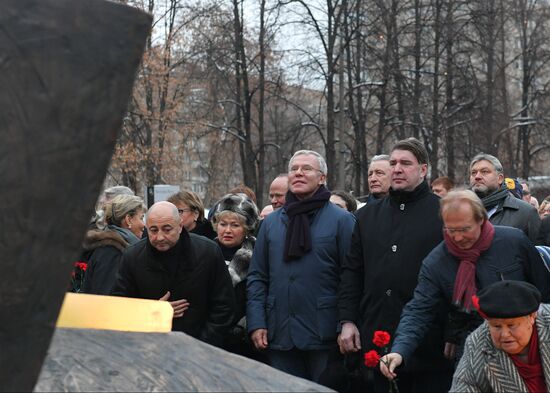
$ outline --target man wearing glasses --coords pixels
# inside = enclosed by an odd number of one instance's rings
[[[525,281],[534,285],[541,291],[543,304],[550,302],[550,275],[534,246],[522,231],[512,227],[493,226],[481,201],[471,190],[451,191],[441,202],[441,214],[444,224],[444,241],[431,252],[423,262],[413,299],[404,308],[391,350],[384,360],[389,364],[389,368],[381,364],[381,371],[387,378],[392,379],[399,376],[399,370],[395,371],[396,367],[407,361],[418,346],[424,335],[428,334],[436,310],[439,304],[445,304],[452,310],[449,321],[447,335],[446,355],[459,360],[466,337],[483,322],[475,310],[472,298],[478,291],[498,281],[506,280]]]
[[[327,167],[324,158],[315,151],[302,150],[295,153],[289,162],[288,183],[289,188],[284,205],[266,217],[259,231],[247,277],[247,325],[253,343],[258,350],[267,350],[267,355],[271,366],[296,376],[319,382],[321,374],[327,367],[330,353],[336,346],[337,324],[337,295],[340,266],[347,252],[355,221],[353,215],[329,202],[330,192],[325,186]]]

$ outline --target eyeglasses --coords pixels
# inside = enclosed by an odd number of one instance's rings
[[[443,228],[447,233],[451,235],[456,233],[463,234],[470,232],[473,228],[474,227],[467,226],[469,227],[457,228],[451,228],[445,227]]]
[[[290,174],[294,174],[300,171],[304,174],[310,174],[315,171],[317,171],[321,173],[323,173],[321,170],[314,168],[313,167],[308,165],[303,165],[305,166],[294,166],[290,168],[289,172]]]
[[[180,214],[187,213],[192,211],[194,210],[189,208],[186,208],[182,209],[178,209],[178,213]]]

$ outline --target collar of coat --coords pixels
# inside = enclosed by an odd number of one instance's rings
[[[178,241],[174,247],[168,251],[175,252],[175,257],[180,258],[180,262],[178,272],[178,274],[187,271],[191,271],[195,269],[198,264],[198,262],[194,252],[190,234],[183,228]],[[152,270],[162,271],[166,271],[157,258],[157,255],[161,255],[161,252],[154,250],[149,241],[147,240],[146,248],[147,252],[147,267]]]
[[[129,244],[120,234],[112,230],[107,229],[103,230],[98,229],[94,229],[87,232],[83,241],[82,245],[84,250],[89,251],[94,250],[101,247],[108,246],[112,246],[116,248],[122,252]]]
[[[426,180],[425,179],[412,191],[394,191],[391,187],[389,192],[390,196],[390,200],[391,200],[399,204],[403,203],[407,203],[415,201],[421,198],[430,193],[430,189]]]
[[[234,287],[239,283],[245,280],[248,272],[248,270],[252,256],[252,253],[256,239],[252,236],[247,236],[244,241],[240,248],[234,255],[228,266],[228,268],[232,281]]]
[[[493,344],[491,339],[487,322],[483,324],[482,336],[479,342],[479,347],[486,360],[485,365],[489,382],[494,392],[528,391],[527,387],[510,357],[503,351],[496,348]],[[539,337],[539,350],[546,383],[550,383],[550,306],[546,305],[542,305],[538,313],[536,320],[536,324]]]

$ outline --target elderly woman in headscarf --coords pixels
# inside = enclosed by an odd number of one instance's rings
[[[140,197],[128,195],[119,195],[106,204],[104,209],[106,226],[104,229],[92,229],[86,233],[83,244],[84,252],[84,259],[88,262],[81,292],[93,294],[109,295],[114,284],[123,251],[130,245],[139,241],[145,225],[143,220],[145,211],[143,201]]]
[[[255,242],[254,233],[259,221],[259,214],[255,203],[244,193],[227,194],[217,202],[213,216],[213,223],[217,236],[215,240],[222,250],[232,280],[237,302],[237,308],[235,316],[236,327],[227,344],[227,349],[243,355],[250,355],[250,346],[244,342],[246,338],[245,318],[246,310],[246,278]]]
[[[541,295],[537,288],[528,283],[519,281],[500,281],[483,289],[473,300],[474,305],[486,322],[482,325],[467,338],[464,352],[453,377],[452,392],[548,392],[550,372],[550,305],[540,305]]]
[[[540,290],[543,300],[550,301],[550,274],[543,264],[540,256],[531,242],[521,230],[509,227],[493,226],[488,219],[486,211],[481,201],[471,190],[452,191],[441,200],[441,214],[444,225],[444,240],[423,261],[413,298],[404,308],[390,353],[383,358],[386,363],[381,362],[380,367],[383,374],[391,380],[396,376],[395,368],[405,362],[420,345],[438,311],[450,310],[446,339],[447,343],[444,352],[447,358],[460,357],[462,348],[467,335],[478,327],[482,321],[475,311],[471,299],[478,289],[482,289],[500,280],[514,280],[530,282]]]

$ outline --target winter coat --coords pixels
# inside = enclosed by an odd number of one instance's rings
[[[286,262],[283,256],[286,233],[289,219],[284,208],[279,209],[267,216],[263,221],[255,246],[247,279],[247,320],[249,333],[259,329],[267,329],[269,348],[277,350],[289,350],[295,347],[301,350],[316,350],[334,347],[337,333],[337,292],[340,274],[340,266],[348,250],[355,220],[353,215],[328,201],[324,206],[313,213],[310,223],[312,250],[298,259]]]
[[[246,327],[246,278],[250,263],[255,242],[256,239],[252,236],[247,236],[239,248],[234,249],[230,249],[218,242],[226,261],[234,290],[236,302],[236,308],[233,322],[233,326],[228,335],[224,348],[228,351],[249,357],[254,356],[253,347],[248,338]]]
[[[400,353],[406,362],[429,329],[433,316],[433,312],[441,301],[451,306],[455,281],[460,261],[449,253],[446,245],[443,241],[427,256],[422,265],[417,286],[414,293],[414,297],[406,306],[403,312],[392,348],[392,352]],[[538,288],[542,295],[543,302],[550,302],[550,274],[542,262],[540,256],[535,248],[523,232],[515,228],[495,226],[495,232],[493,241],[488,249],[482,253],[476,264],[476,286],[479,290],[501,280],[514,280],[530,282]],[[454,327],[463,330],[455,332],[456,340],[446,339],[461,346],[469,333],[479,326],[482,321],[475,312],[471,312],[471,316],[476,318],[471,325],[467,314],[463,313],[464,328]]]
[[[195,228],[189,232],[199,235],[204,236],[208,238],[213,240],[215,239],[217,235],[213,228],[212,223],[205,219],[201,219],[203,220],[197,220]]]
[[[542,221],[537,242],[538,245],[550,246],[550,216],[546,216]]]
[[[432,193],[424,180],[413,192],[398,192],[390,191],[390,195],[379,202],[365,206],[356,213],[357,221],[354,231],[350,251],[343,266],[339,294],[339,320],[354,322],[360,332],[363,352],[375,348],[371,341],[375,330],[386,330],[393,338],[403,307],[412,299],[413,293],[418,281],[418,275],[423,260],[443,239],[441,219],[439,213],[439,197]],[[443,307],[437,312],[436,325],[432,327],[432,333],[419,348],[415,357],[418,362],[408,362],[409,371],[441,367],[450,368],[442,357],[443,347],[443,330],[448,310]]]
[[[83,242],[84,258],[88,263],[83,286],[81,292],[90,294],[109,295],[114,285],[116,277],[123,251],[131,244],[136,243],[139,239],[129,230],[112,225],[108,225],[104,230],[96,229],[87,232]]]
[[[528,389],[509,355],[495,347],[491,339],[488,326],[486,322],[467,338],[464,353],[453,376],[451,392],[477,392],[481,393],[500,392],[504,393],[513,392],[528,392]],[[539,349],[546,386],[550,388],[550,306],[543,304],[539,309],[536,322],[539,344]]]
[[[186,299],[191,304],[182,317],[173,319],[172,331],[181,331],[208,343],[219,346],[232,325],[235,308],[235,299],[229,274],[219,247],[210,239],[183,231],[176,246],[181,263],[176,275],[172,276],[157,259],[148,239],[144,239],[127,249],[123,255],[113,294],[120,296],[149,299],[159,299],[170,291],[170,300]]]
[[[532,205],[509,194],[506,197],[503,202],[499,204],[496,211],[491,216],[489,220],[494,225],[507,226],[517,228],[523,231],[534,244],[537,240],[541,222],[541,221],[537,211]]]

